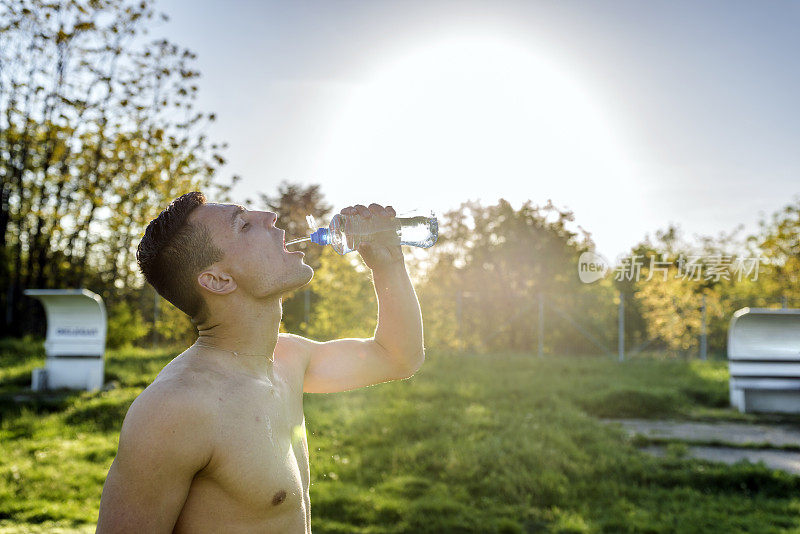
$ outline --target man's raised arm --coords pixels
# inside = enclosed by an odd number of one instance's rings
[[[208,463],[211,456],[213,431],[209,414],[203,404],[184,392],[175,392],[168,384],[154,384],[139,396],[128,411],[121,431],[118,452],[109,472],[102,494],[97,529],[97,534],[114,533],[171,533],[186,500],[193,476]]]
[[[414,374],[424,362],[422,318],[418,301],[404,263],[400,245],[361,244],[358,250],[365,262],[372,270],[374,284],[378,302],[378,322],[374,337],[367,339],[342,339],[323,343],[319,343],[293,336],[285,341],[302,345],[307,358],[304,386],[306,392],[328,392],[341,391],[408,377]],[[384,208],[372,203],[369,208],[360,205],[342,210],[343,214],[358,214],[371,217],[392,217],[396,215],[391,207]]]

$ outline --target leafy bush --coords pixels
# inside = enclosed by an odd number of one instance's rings
[[[113,306],[109,312],[107,336],[106,341],[108,346],[112,348],[134,343],[147,334],[149,328],[139,310],[134,308],[127,301],[121,301]]]
[[[156,322],[156,329],[158,342],[170,345],[181,344],[185,346],[193,343],[197,336],[197,332],[196,328],[187,315],[163,298],[159,298],[159,316]]]

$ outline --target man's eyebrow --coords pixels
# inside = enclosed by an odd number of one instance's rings
[[[235,224],[236,220],[237,217],[246,211],[246,210],[243,206],[239,205],[238,205],[234,207],[234,209],[230,218],[230,224],[232,228]]]

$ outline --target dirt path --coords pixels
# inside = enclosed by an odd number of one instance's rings
[[[800,428],[794,426],[732,423],[700,423],[692,422],[640,420],[636,419],[616,420],[604,419],[603,423],[620,425],[631,435],[639,435],[653,439],[672,439],[687,442],[687,454],[695,458],[731,464],[744,460],[754,463],[763,462],[767,467],[781,470],[800,476],[800,451],[772,449],[763,447],[779,447],[796,446],[800,449]],[[658,457],[666,454],[666,447],[662,445],[649,445],[641,449]],[[719,446],[699,445],[690,445],[694,443],[710,443],[719,443]],[[762,448],[747,448],[756,446]]]
[[[795,445],[800,449],[800,427],[785,425],[775,425],[732,423],[704,423],[677,421],[666,421],[631,419],[618,420],[606,419],[602,421],[610,424],[617,423],[630,433],[652,438],[672,438],[690,442],[717,442],[738,445],[753,445],[779,447]]]

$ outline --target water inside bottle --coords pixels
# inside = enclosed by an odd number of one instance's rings
[[[401,219],[378,217],[367,218],[356,215],[341,215],[334,218],[330,225],[331,233],[331,241],[336,250],[340,247],[344,253],[357,249],[361,243],[378,243],[386,245],[400,245]]]
[[[424,216],[416,216],[414,217],[399,219],[401,221],[401,233],[400,237],[403,244],[425,248],[430,247],[437,242],[438,234],[438,223],[436,218],[432,216],[428,217]]]

